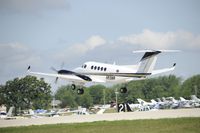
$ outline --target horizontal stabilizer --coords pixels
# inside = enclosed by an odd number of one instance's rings
[[[182,52],[179,50],[135,50],[137,51],[133,51],[133,53],[139,53],[152,52]]]
[[[167,68],[155,70],[152,71],[152,75],[154,75],[167,72],[172,71],[175,69],[176,64],[175,62],[171,68]]]

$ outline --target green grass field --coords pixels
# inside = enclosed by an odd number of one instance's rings
[[[4,128],[0,128],[0,133],[174,133],[200,133],[200,118],[179,118],[175,119],[169,119],[149,120],[135,120],[127,121],[129,120],[119,121],[106,121],[96,122],[86,123],[66,124],[44,125],[38,126],[17,127]]]

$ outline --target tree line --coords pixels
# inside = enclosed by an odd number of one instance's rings
[[[119,84],[108,87],[101,85],[95,85],[85,88],[85,93],[82,95],[78,95],[77,92],[71,89],[71,86],[68,85],[59,87],[54,96],[52,97],[51,86],[47,83],[45,83],[43,79],[38,79],[33,76],[27,76],[23,78],[16,78],[12,80],[7,81],[5,85],[0,85],[0,105],[5,105],[9,110],[9,107],[14,106],[16,109],[16,114],[19,109],[21,110],[33,108],[31,109],[46,109],[50,108],[50,104],[53,97],[62,102],[60,106],[63,108],[66,107],[74,108],[78,106],[81,106],[89,108],[90,107],[97,104],[103,104],[104,102],[107,104],[115,102],[116,95],[115,92],[119,91],[120,87],[124,86],[124,84]],[[118,101],[121,102],[137,103],[137,98],[141,98],[148,101],[152,99],[172,96],[178,98],[181,96],[189,99],[191,95],[197,95],[197,97],[200,97],[200,75],[196,75],[189,78],[183,81],[181,78],[174,75],[170,75],[166,76],[162,76],[154,78],[146,79],[144,80],[132,81],[126,84],[128,91],[127,93],[118,93]]]

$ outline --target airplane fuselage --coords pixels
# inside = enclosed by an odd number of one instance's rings
[[[125,74],[123,75],[130,73],[136,73],[137,69],[137,66],[135,65],[126,66],[111,64],[95,62],[87,62],[83,64],[82,67],[75,68],[73,71],[79,73],[83,74],[84,75],[90,75],[90,76],[92,79],[97,79],[98,81],[103,83],[104,82],[116,83],[127,82],[134,79],[133,78],[133,77],[128,76],[130,75],[124,76],[118,76],[116,75]],[[96,80],[94,80],[95,83]]]

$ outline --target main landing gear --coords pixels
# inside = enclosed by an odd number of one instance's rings
[[[80,95],[84,94],[84,91],[83,86],[79,86],[79,88],[77,88],[77,87],[74,83],[73,85],[72,83],[71,88],[73,91],[77,89],[77,94]],[[126,87],[121,87],[120,89],[120,93],[127,93],[127,87],[125,86]]]
[[[126,93],[127,92],[127,88],[125,87],[121,87],[120,90],[121,93]]]
[[[80,95],[84,94],[84,90],[82,86],[79,86],[81,87],[77,89],[77,94]],[[77,88],[75,84],[73,84],[72,83],[71,88],[73,91]]]
[[[82,88],[78,89],[77,90],[77,94],[81,95],[84,94],[84,89]]]
[[[72,90],[75,90],[76,89],[76,85],[74,84],[72,84],[71,87]]]

